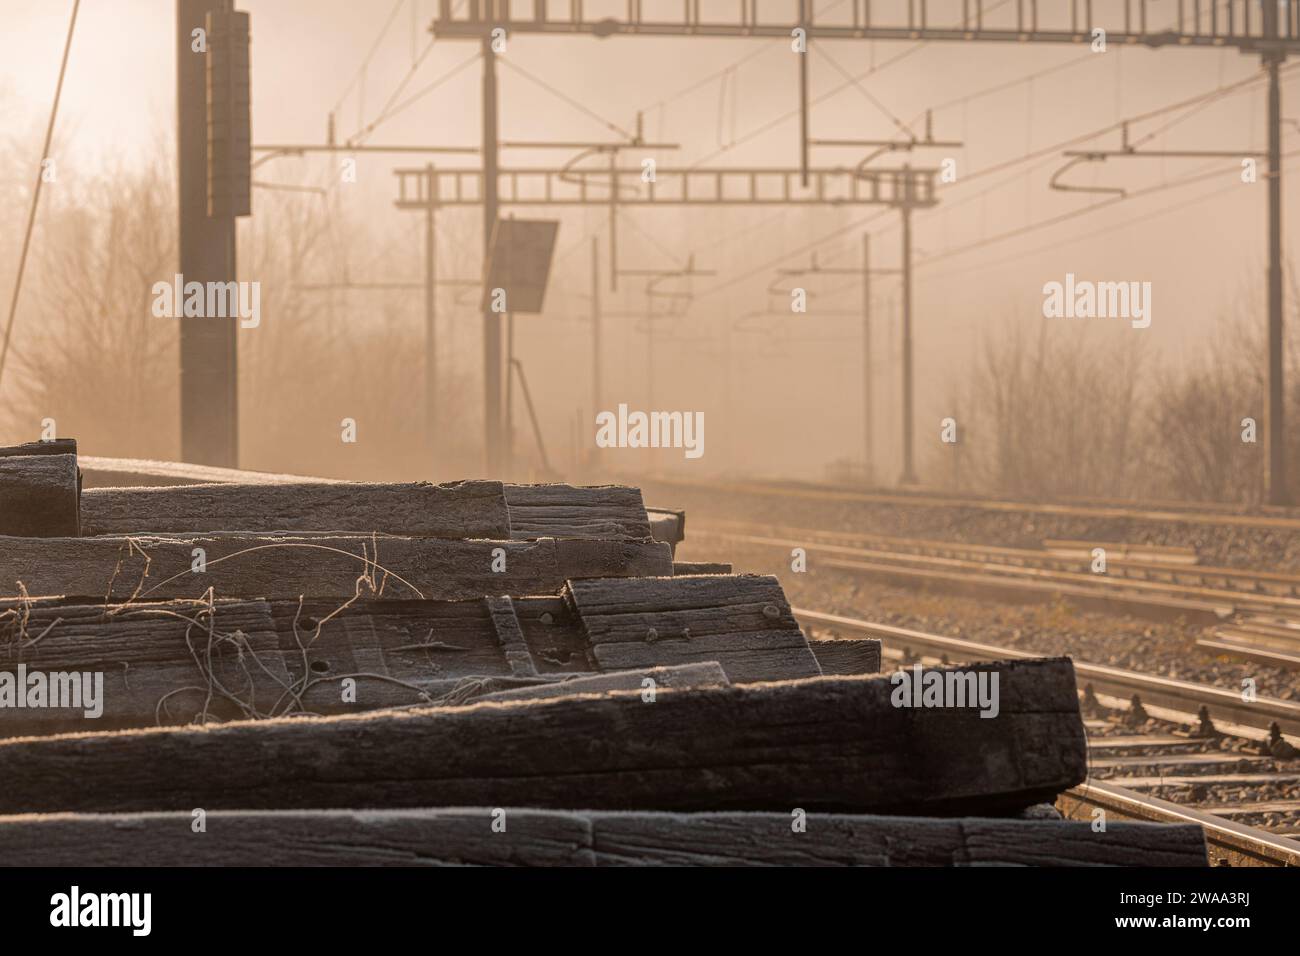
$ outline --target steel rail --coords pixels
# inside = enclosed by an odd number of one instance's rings
[[[1235,822],[1208,812],[1132,791],[1111,782],[1090,779],[1085,783],[1067,791],[1058,798],[1058,807],[1067,818],[1081,818],[1080,811],[1090,807],[1099,808],[1122,819],[1162,823],[1194,823],[1202,826],[1210,852],[1210,864],[1284,866],[1300,866],[1300,841]]]
[[[849,532],[840,532],[775,525],[761,526],[746,522],[718,521],[705,527],[709,534],[729,537],[758,539],[765,536],[744,533],[758,530],[845,553],[861,552],[859,556],[887,556],[956,559],[979,563],[989,570],[1004,568],[1021,573],[1037,569],[1073,574],[1091,562],[1062,554],[1050,548],[1039,549]],[[1224,593],[1284,597],[1300,594],[1300,574],[1196,564],[1188,560],[1129,558],[1124,549],[1142,551],[1145,546],[1138,544],[1099,544],[1108,552],[1106,573],[1086,573],[1088,579],[1120,579],[1134,582],[1156,580],[1177,587],[1186,578],[1196,579],[1198,588],[1213,588],[1212,582],[1222,582]],[[1288,593],[1271,595],[1265,593],[1265,586],[1273,586]]]
[[[1205,706],[1214,719],[1264,731],[1275,721],[1283,733],[1300,735],[1300,704],[1274,698],[1258,697],[1252,701],[1244,701],[1239,691],[1075,660],[1074,667],[1081,683],[1091,684],[1096,693],[1127,699],[1137,693],[1143,702],[1176,712],[1189,723],[1195,723],[1200,707]],[[796,618],[805,626],[832,628],[862,636],[881,639],[885,647],[910,648],[965,660],[987,661],[1038,657],[1038,653],[986,644],[806,609],[793,608]]]
[[[712,481],[657,475],[645,483],[711,490],[727,494],[751,494],[771,497],[867,504],[940,508],[965,508],[1007,513],[1025,513],[1071,517],[1082,517],[1275,529],[1300,530],[1300,516],[1248,514],[1229,510],[1206,510],[1190,505],[1185,509],[1168,505],[1144,507],[1139,503],[1126,505],[1050,503],[916,493],[878,492],[848,490],[835,487],[758,481]]]

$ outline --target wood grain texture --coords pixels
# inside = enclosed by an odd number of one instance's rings
[[[810,640],[809,645],[824,675],[874,674],[880,670],[881,654],[881,641],[874,639],[838,639],[836,640]]]
[[[79,532],[79,489],[76,456],[72,454],[52,454],[44,452],[28,455],[0,456],[0,535],[48,538],[63,536],[76,536]]]
[[[341,714],[437,701],[449,695],[457,700],[513,686],[516,671],[499,644],[492,616],[482,600],[462,602],[359,602],[339,612],[339,603],[239,601],[201,602],[150,602],[112,608],[41,601],[24,608],[21,632],[11,608],[0,611],[0,673],[16,674],[23,664],[27,673],[103,675],[102,715],[87,718],[84,708],[0,708],[0,736],[92,731],[223,721],[299,713]]]
[[[235,723],[209,728],[159,729],[0,740],[0,812],[335,808],[485,805],[600,809],[830,811],[999,814],[1048,800],[1086,777],[1086,751],[1072,664],[1064,658],[978,664],[966,669],[1000,674],[1000,713],[996,719],[981,718],[973,708],[914,709],[891,706],[891,682],[886,678],[840,677],[691,690],[661,690],[651,704],[633,692],[317,718]]]
[[[0,708],[0,736],[91,731],[277,716],[298,712],[342,714],[451,699],[462,702],[511,683],[505,679],[560,677],[621,670],[593,658],[578,614],[560,598],[491,596],[479,600],[447,601],[357,599],[136,601],[120,604],[53,599],[0,600],[0,673],[15,673],[21,663],[29,672],[103,674],[103,712],[98,718],[86,718],[83,708]],[[646,668],[671,666],[680,660],[676,642],[647,643],[642,654]],[[779,680],[790,668],[779,657],[770,666],[761,655],[746,670],[747,680]],[[836,665],[841,673],[867,673],[874,658],[858,654]],[[682,585],[675,579],[664,579],[665,602]],[[715,661],[691,665],[722,672]],[[684,609],[679,619],[693,625],[692,610]],[[709,623],[706,607],[697,631]]]
[[[733,567],[730,563],[712,562],[690,562],[674,561],[674,575],[682,576],[716,574],[733,574]]]
[[[253,471],[170,461],[92,456],[83,455],[78,458],[85,477],[84,488],[160,486],[221,483],[266,484],[290,484],[306,482],[323,483],[343,483],[341,479]]]
[[[125,600],[134,594],[149,599],[201,597],[211,586],[218,597],[296,599],[300,596],[349,597],[360,592],[388,599],[464,600],[490,594],[555,594],[572,578],[671,573],[671,558],[667,545],[648,541],[503,541],[361,536],[267,536],[236,534],[213,534],[179,537],[11,538],[0,549],[0,596],[17,596],[21,580],[30,594]],[[202,548],[206,556],[206,572],[192,572],[193,549]],[[492,572],[494,551],[499,548],[506,554],[505,571]]]
[[[290,680],[268,605],[263,602],[237,602],[220,605],[211,619],[199,603],[148,607],[107,616],[104,607],[40,603],[24,609],[21,619],[12,612],[0,613],[0,672],[17,675],[21,666],[29,673],[76,675],[83,693],[90,691],[96,673],[100,674],[99,717],[86,716],[86,700],[75,707],[0,707],[0,735],[46,734],[188,722],[204,711],[208,695],[204,671],[254,707],[270,707]],[[247,712],[219,695],[209,706],[212,719],[229,720]],[[208,642],[207,620],[239,638]],[[251,666],[255,659],[264,666]]]
[[[77,455],[77,443],[75,439],[65,438],[19,444],[20,445],[0,447],[0,457],[15,457],[39,455]]]
[[[1109,865],[1205,867],[1205,839],[1199,826],[1117,823],[1096,834],[1087,823],[970,818],[947,819],[808,813],[805,833],[792,832],[790,813],[614,813],[485,807],[441,809],[256,811],[207,811],[204,832],[194,833],[192,812],[36,815],[0,817],[0,866],[420,866],[467,865],[598,866],[651,865],[733,866],[764,865],[836,866]]]
[[[575,608],[589,641],[592,657],[602,669],[623,669],[663,664],[717,660],[733,682],[791,679],[820,675],[820,670],[775,577],[754,575],[708,576],[627,579],[621,582],[587,580],[571,582],[564,592],[565,599]]]
[[[89,535],[116,535],[231,532],[303,532],[377,533],[416,537],[510,539],[509,517],[502,483],[493,481],[463,481],[445,484],[397,483],[196,484],[179,486],[89,489],[82,495],[83,533]]]
[[[671,575],[672,560],[671,549],[667,544],[650,540],[562,539],[537,539],[541,541],[553,541],[558,564],[570,578],[636,577]]]
[[[473,701],[534,700],[615,691],[630,691],[643,692],[647,689],[646,680],[653,681],[655,693],[664,688],[680,690],[707,687],[727,686],[729,682],[720,665],[715,662],[652,668],[585,676],[576,676],[543,684],[488,693],[475,697]]]
[[[1204,831],[1194,825],[1111,824],[1105,833],[1094,833],[1089,824],[1078,822],[967,818],[944,819],[871,815],[807,814],[805,832],[792,832],[792,814],[675,814],[625,813],[592,815],[595,865],[735,866],[740,865],[823,866],[963,866],[1012,865],[1045,866],[1113,865],[1134,866],[1206,866]]]
[[[206,832],[194,833],[192,812],[0,818],[0,866],[22,866],[41,858],[40,844],[44,841],[46,865],[64,865],[60,861],[78,861],[77,865],[222,866],[232,865],[333,866],[436,866],[440,865],[591,866],[594,862],[590,824],[582,815],[532,810],[506,810],[506,833],[493,833],[493,807],[438,810],[361,810],[251,812],[207,812]],[[82,838],[96,841],[93,846],[76,846]]]
[[[566,538],[651,539],[651,531],[640,489],[624,486],[573,486],[565,484],[507,485],[504,490],[509,511],[512,537],[519,539],[546,537]]]

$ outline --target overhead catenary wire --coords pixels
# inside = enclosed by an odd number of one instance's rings
[[[1214,90],[1200,94],[1191,98],[1132,117],[1084,134],[1032,151],[1028,151],[1021,156],[966,174],[953,186],[964,186],[971,181],[998,172],[1003,169],[1008,169],[1045,156],[1054,156],[1059,151],[1101,136],[1110,131],[1119,129],[1128,122],[1141,122],[1168,112],[1173,112],[1206,99],[1213,99],[1226,92],[1234,92],[1242,88],[1254,86],[1265,81],[1259,74],[1251,76],[1226,86],[1222,83]],[[971,100],[1009,88],[1023,85],[1036,79],[1082,63],[1086,59],[1096,60],[1097,56],[1090,52],[1082,56],[1051,68],[1043,69],[994,87],[989,87],[956,100],[949,100],[948,103],[941,104],[936,108],[941,108]],[[814,99],[813,103],[821,103],[825,100],[831,98],[850,85],[868,77],[885,69],[928,45],[923,42],[907,49],[899,55],[871,67],[867,72],[854,77]],[[688,168],[693,170],[722,154],[749,140],[762,134],[792,117],[796,116],[799,112],[795,109],[775,118],[766,124],[743,135],[726,146],[709,154]],[[842,227],[827,235],[826,240],[838,238],[847,231]],[[872,215],[866,220],[857,220],[850,228],[878,219],[880,215]],[[741,276],[739,282],[767,269],[762,267]],[[726,282],[715,287],[719,290],[732,285],[736,282]],[[986,11],[989,12],[1005,5],[1009,0],[1003,1]],[[1297,66],[1293,64],[1283,69],[1283,73],[1291,72]],[[911,121],[912,125],[925,115],[923,111]],[[797,255],[806,250],[803,246],[800,251],[788,255]],[[729,242],[729,238],[724,238],[715,243]],[[784,256],[776,262],[784,261],[788,256]],[[712,289],[700,294],[707,295]],[[712,74],[712,78],[716,78],[719,74]],[[966,202],[965,199],[958,202]],[[951,204],[945,203],[945,207]]]
[[[387,115],[394,102],[417,72],[424,61],[435,47],[435,39],[431,38],[423,50],[414,60],[411,66],[380,109],[375,120],[365,126],[346,140],[349,145],[362,143]]]
[[[936,113],[958,106],[965,106],[972,102],[1066,70],[1087,62],[1099,62],[1096,54],[1089,52],[1067,61],[1009,80],[994,85],[950,100],[944,101],[929,107],[929,112]],[[918,122],[924,115],[923,111],[913,118],[912,123]]]
[[[1034,247],[1038,251],[1047,251],[1128,228],[1186,208],[1191,204],[1204,201],[1237,190],[1240,184],[1234,184],[1194,195],[1184,200],[1180,200],[1113,224],[1089,232],[1070,235],[1051,243]],[[915,280],[922,283],[941,280],[993,267],[1014,261],[1023,261],[1024,256],[1019,253],[927,275],[918,275]],[[929,265],[941,260],[937,256],[918,264],[918,270],[923,265]],[[1300,164],[1288,167],[1287,172],[1300,171]]]
[[[401,7],[407,0],[396,0],[379,33],[374,40],[370,49],[364,58],[345,89],[340,95],[332,111],[337,113],[342,106],[347,97],[357,85],[363,76],[370,62],[373,58],[392,25]]]
[[[961,246],[918,258],[914,268],[918,270],[979,249],[1060,224],[1124,202],[1173,189],[1177,189],[1223,176],[1225,170],[1216,163],[1213,169],[1199,171],[1176,179],[1106,199],[1036,222],[1017,227]],[[1113,224],[1088,234],[1067,237],[1050,246],[1035,246],[1037,251],[1105,234],[1190,205],[1195,202],[1237,189],[1239,184],[1235,182],[1229,186],[1187,198],[1117,224]],[[946,277],[1004,262],[1023,260],[1022,254],[942,273]],[[848,283],[822,292],[826,297],[856,289],[857,283]],[[1300,155],[1300,150],[1293,150],[1283,154],[1285,159]],[[934,280],[940,276],[926,276],[924,281]]]
[[[795,108],[784,113],[738,137],[728,144],[711,152],[693,163],[688,168],[692,171],[697,170],[705,164],[742,144],[751,140],[799,115],[799,109]],[[866,72],[857,76],[857,81],[880,72],[900,62],[926,47],[929,43],[921,42],[910,47],[882,63],[873,66]],[[815,105],[833,97],[853,84],[852,78],[812,99],[809,105]]]
[[[382,123],[388,121],[440,87],[470,66],[480,60],[482,55],[481,50],[474,53],[442,74],[430,83],[409,97],[401,103],[387,110],[364,128],[358,135],[367,136]]]
[[[787,42],[785,38],[774,38],[737,58],[719,69],[662,98],[647,103],[640,108],[639,112],[647,112],[654,109],[661,109],[674,102],[725,77],[729,74],[733,74],[742,66],[772,49]],[[850,0],[836,0],[816,13],[823,18]],[[1001,0],[1000,7],[1011,0]]]
[[[811,100],[810,106],[826,101],[849,87],[906,59],[930,45],[930,41],[920,41],[892,57],[878,64],[873,61],[871,65],[865,72],[852,76],[846,81]],[[705,163],[799,115],[800,110],[796,108],[780,115],[698,160],[690,166],[691,170],[697,169]],[[999,0],[983,11],[986,16],[1010,4],[1013,0]],[[822,17],[843,4],[846,0],[839,0],[818,12]],[[719,74],[715,73],[709,79],[716,79]],[[957,22],[954,27],[961,26]]]
[[[511,60],[503,57],[499,60],[509,68],[580,112],[604,126],[624,139],[632,140],[636,137],[624,128],[600,115],[572,97],[528,71]]]
[[[667,258],[675,263],[680,261],[680,254],[671,249],[655,237],[638,223],[634,217],[630,215],[627,210],[623,210],[619,221],[632,226],[634,230],[649,242]]]
[[[3,382],[3,375],[10,346],[25,269],[45,174],[44,160],[48,159],[65,77],[80,4],[80,0],[74,0],[72,9],[53,101],[44,141],[26,227],[19,260],[3,342],[0,348],[0,386]]]
[[[1225,86],[1221,86],[1173,104],[1151,110],[1135,116],[1113,122],[1105,126],[1035,150],[1027,151],[1022,155],[962,176],[957,185],[963,185],[975,179],[1040,158],[1089,141],[1111,132],[1119,130],[1126,124],[1137,124],[1154,118],[1239,89],[1263,83],[1264,77],[1253,75]],[[1293,64],[1283,72],[1293,71],[1299,64]]]
[[[415,75],[436,44],[436,36],[431,38],[417,56],[415,45],[415,25],[419,0],[410,0],[412,17],[412,64],[372,121],[361,127],[359,116],[359,130],[346,140],[348,144],[360,145],[378,125],[431,90],[427,88],[394,110],[393,104]],[[358,78],[363,77],[368,64],[377,51],[402,3],[407,0],[399,0],[390,14],[389,19],[375,41],[353,80],[335,105],[333,112],[337,113]],[[465,0],[458,0],[456,10],[463,6]],[[435,81],[434,89],[440,82]]]
[[[954,105],[961,104],[1007,89],[1016,87],[1032,80],[1087,61],[1097,61],[1095,54],[1089,53],[1060,65],[1044,69],[968,95],[962,98],[945,102],[933,108],[934,112]],[[857,83],[869,76],[885,69],[927,45],[921,42],[898,55],[877,65],[874,61],[867,72],[856,77],[849,75],[849,81],[816,98],[813,102],[820,103],[844,90],[852,83]],[[733,138],[727,145],[699,161],[688,169],[695,170],[701,164],[739,145],[747,139],[760,135],[787,119],[797,115],[796,110],[778,116],[762,127],[745,134],[739,139]],[[682,90],[656,105],[668,102],[716,80],[724,73],[751,57],[745,57]],[[725,244],[751,232],[755,226],[749,225],[713,241],[713,245]],[[921,111],[907,124],[909,128],[925,117],[925,111]],[[839,5],[838,3],[820,12],[824,13]],[[771,48],[766,46],[752,55],[760,53]],[[770,222],[773,217],[767,217],[763,222]],[[1005,4],[1006,0],[989,10]],[[945,208],[950,207],[953,203],[945,203]],[[958,200],[957,205],[968,200]],[[776,43],[784,43],[784,40],[777,40]],[[973,177],[966,176],[963,181]],[[1027,157],[1017,161],[1026,161]],[[1050,149],[1043,153],[1051,153]],[[838,233],[830,238],[838,237]]]
[[[832,57],[824,45],[810,42],[808,46],[809,50],[816,50],[819,56],[827,62],[856,89],[860,92],[865,99],[887,117],[899,132],[910,138],[915,137],[910,124],[906,123],[889,109],[882,101],[871,93],[863,84],[862,80],[854,76]]]
[[[976,179],[1041,158],[1054,156],[1064,149],[1084,143],[1121,128],[1127,123],[1138,123],[1189,107],[1204,100],[1249,87],[1263,82],[1263,77],[1254,75],[1174,103],[1145,112],[1066,139],[964,175],[957,185],[965,185]],[[863,228],[885,216],[891,210],[885,209],[852,221],[800,246],[796,250],[782,254],[753,269],[699,292],[696,296],[697,300],[732,287],[744,281],[856,229]],[[1300,69],[1300,63],[1283,68],[1284,73]]]

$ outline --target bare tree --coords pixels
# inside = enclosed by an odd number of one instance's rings
[[[14,333],[12,379],[5,384],[6,429],[21,437],[34,438],[46,418],[54,419],[59,434],[79,437],[86,452],[167,459],[176,455],[178,432],[176,372],[178,338],[176,321],[152,316],[153,283],[171,276],[176,255],[175,193],[169,163],[161,159],[142,168],[116,163],[107,174],[79,183],[64,181],[62,190],[49,190],[33,241],[33,252]]]
[[[1092,342],[1083,331],[1041,329],[1032,341],[1023,327],[1008,324],[1003,332],[984,339],[972,373],[950,402],[958,425],[958,448],[940,448],[943,455],[961,454],[960,483],[970,490],[1032,498],[1055,496],[1121,497],[1131,492],[1137,471],[1133,445],[1136,425],[1142,413],[1141,372],[1145,362],[1142,349],[1129,341],[1107,346]]]

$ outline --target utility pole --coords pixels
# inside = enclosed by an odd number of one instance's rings
[[[437,273],[436,214],[440,204],[438,191],[440,179],[435,165],[429,162],[423,167],[397,170],[400,194],[395,204],[397,208],[422,210],[424,214],[424,279],[422,283],[391,282],[363,283],[341,282],[303,285],[298,287],[305,290],[344,289],[393,290],[422,289],[424,293],[425,321],[424,356],[424,412],[425,440],[432,474],[439,466],[440,433],[438,383],[437,288],[443,285],[474,288],[481,285],[481,279],[439,279]],[[284,153],[291,149],[318,151],[315,147],[277,147],[266,158]],[[415,192],[415,199],[408,192],[408,186]],[[334,152],[333,147],[323,147],[324,151]]]
[[[515,362],[514,342],[515,338],[515,325],[513,313],[508,311],[506,315],[506,353],[505,396],[503,413],[504,417],[502,461],[507,475],[513,467],[514,458],[513,389]]]
[[[609,151],[609,203],[608,216],[610,259],[610,292],[616,292],[618,275],[617,262],[618,247],[617,243],[618,231],[617,227],[618,195],[618,150]]]
[[[602,410],[602,388],[601,365],[602,356],[600,296],[598,240],[593,236],[591,248],[592,341],[592,396],[593,402],[592,413],[593,419]]]
[[[799,27],[802,31],[802,47],[799,57],[800,141],[799,147],[800,157],[801,185],[806,188],[809,182],[809,130],[810,116],[808,95],[809,89],[808,60],[811,54],[811,48],[807,33],[809,17],[809,0],[799,0]]]
[[[925,205],[914,188],[913,170],[910,164],[903,164],[899,190],[901,197],[897,203],[902,214],[904,303],[903,328],[903,360],[902,443],[903,467],[900,484],[913,484],[917,482],[913,458],[913,372],[911,296],[912,261],[911,254],[911,211],[914,206]],[[814,145],[837,147],[869,147],[873,149],[856,166],[855,175],[867,176],[869,166],[878,156],[897,151],[913,152],[921,148],[958,147],[965,145],[960,141],[934,139],[932,113],[927,110],[925,117],[925,133],[923,138],[912,135],[905,140],[845,139],[821,139],[813,141]],[[870,394],[869,318],[864,317],[864,340],[867,351],[864,372],[864,387],[867,391],[865,415],[867,432],[865,438],[866,470],[870,482],[872,447],[870,431]],[[864,290],[869,288],[869,266],[865,261],[869,254],[864,235]],[[869,316],[869,300],[863,305]]]
[[[486,265],[490,259],[493,236],[498,216],[498,100],[496,60],[492,37],[489,32],[481,38],[483,66],[482,103],[483,122],[482,143],[482,178],[484,277],[486,281]],[[492,296],[484,296],[483,317],[484,369],[485,466],[487,475],[498,474],[502,464],[501,328],[500,315],[492,309]]]
[[[911,206],[905,202],[901,208],[902,236],[902,389],[903,424],[902,445],[903,462],[900,484],[915,484],[917,480],[914,468],[913,451],[913,365],[912,342],[912,261]]]
[[[870,258],[870,233],[864,231],[862,238],[862,263],[860,268],[845,267],[839,268],[819,265],[814,251],[809,266],[776,270],[778,275],[789,277],[812,275],[840,275],[860,277],[862,282],[862,387],[864,478],[869,486],[874,480],[873,390],[874,378],[872,373],[871,318],[872,275],[902,275],[903,269],[872,268]],[[829,312],[818,310],[819,315],[857,315],[852,312]],[[777,291],[769,286],[769,293]]]
[[[1268,282],[1268,340],[1267,467],[1266,492],[1268,504],[1289,505],[1286,469],[1284,420],[1285,413],[1282,258],[1282,232],[1281,99],[1278,70],[1287,53],[1278,49],[1263,54],[1263,59],[1268,75],[1268,244],[1269,251]],[[1277,38],[1279,31],[1279,12],[1278,3],[1264,2],[1264,32],[1267,37]]]
[[[438,431],[436,297],[436,235],[435,231],[436,185],[435,167],[430,163],[426,167],[425,250],[425,431],[432,477],[438,466]]]
[[[214,45],[234,38],[210,35],[210,14],[219,17],[233,13],[233,0],[177,0],[176,13],[179,240],[179,270],[184,283],[231,282],[236,278],[236,213],[228,206],[209,216],[209,161],[220,163],[220,157],[209,157],[209,106],[208,73]],[[237,332],[239,317],[183,317],[183,304],[179,302],[181,458],[190,463],[236,468],[238,464]],[[202,31],[204,52],[195,52],[196,31]],[[234,44],[226,46],[227,57]]]
[[[870,233],[864,231],[862,238],[862,276],[863,312],[862,319],[863,365],[863,420],[864,484],[869,487],[873,486],[873,413],[872,390],[871,299]]]

